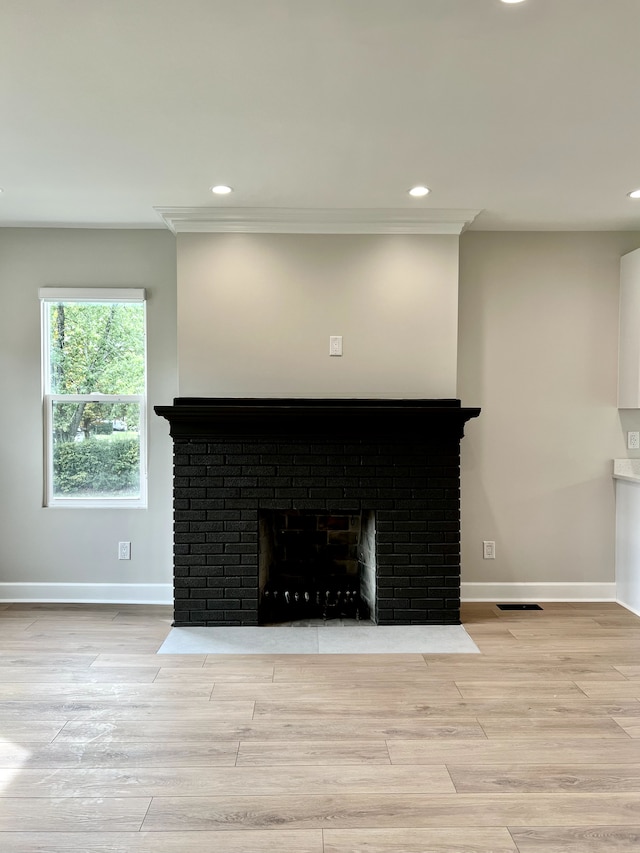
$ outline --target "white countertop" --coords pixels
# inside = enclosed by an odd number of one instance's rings
[[[613,459],[613,478],[617,479],[640,483],[640,459]]]

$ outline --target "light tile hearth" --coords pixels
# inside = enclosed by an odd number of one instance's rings
[[[159,650],[159,654],[369,654],[407,653],[428,654],[479,654],[479,649],[462,626],[375,626],[370,624],[320,626],[226,627],[174,627]]]

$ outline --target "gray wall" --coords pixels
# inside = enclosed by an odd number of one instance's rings
[[[456,388],[458,236],[229,235],[189,234],[178,236],[178,330],[180,396],[333,397],[454,397]],[[344,357],[329,357],[329,335],[343,335]]]
[[[458,391],[465,405],[482,405],[482,418],[469,423],[463,445],[463,580],[469,582],[612,582],[614,561],[614,495],[609,460],[626,454],[623,429],[640,429],[639,412],[616,412],[616,383],[619,257],[640,246],[640,235],[633,233],[469,233],[461,237]],[[457,295],[448,278],[457,265],[457,238],[332,238],[183,235],[179,237],[181,354],[182,394],[380,396],[455,395],[451,318]],[[169,583],[171,578],[171,445],[166,421],[150,416],[150,493],[148,510],[42,509],[42,435],[38,288],[45,285],[146,287],[149,295],[149,404],[168,403],[177,392],[175,238],[167,232],[45,229],[0,229],[0,281],[5,299],[0,318],[2,416],[0,450],[4,507],[0,517],[0,582],[119,583]],[[344,359],[328,358],[328,334],[344,334]],[[481,560],[481,539],[497,540],[497,560]],[[116,560],[117,541],[132,540],[132,562]],[[427,262],[439,240],[437,274]]]
[[[175,270],[175,238],[168,232],[133,230],[0,229],[0,283],[4,298],[0,321],[0,383],[3,413],[0,423],[0,460],[3,488],[2,512],[0,516],[0,582],[98,583],[121,584],[170,583],[172,575],[171,445],[167,422],[149,414],[149,509],[75,509],[42,507],[43,474],[39,287],[48,285],[69,286],[125,286],[146,288],[148,299],[148,376],[149,404],[170,403],[176,391]],[[132,541],[132,561],[117,561],[117,543],[122,539]]]
[[[461,237],[459,394],[466,405],[482,405],[482,417],[469,425],[462,446],[463,582],[614,582],[615,503],[610,460],[627,455],[616,401],[619,270],[620,256],[640,245],[640,236],[635,233],[468,233]],[[492,562],[482,560],[482,539],[496,540],[497,559]],[[628,424],[638,423],[638,413],[627,413]]]

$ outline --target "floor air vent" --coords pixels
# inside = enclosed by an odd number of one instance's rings
[[[540,610],[544,609],[537,604],[498,604],[497,607],[501,610]]]

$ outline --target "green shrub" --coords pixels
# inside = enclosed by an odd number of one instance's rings
[[[103,422],[98,422],[94,427],[95,434],[100,435],[109,435],[113,433],[113,424],[109,421],[105,421]]]
[[[114,440],[93,438],[79,442],[62,442],[55,444],[53,455],[54,483],[54,494],[72,496],[81,493],[99,493],[114,494],[137,491],[139,487],[139,441],[137,437],[131,438],[122,437]]]

